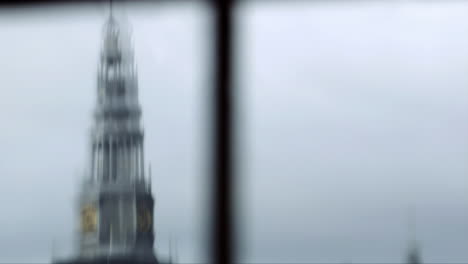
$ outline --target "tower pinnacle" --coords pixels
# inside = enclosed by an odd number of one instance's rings
[[[113,0],[111,0],[109,1],[110,9],[109,7],[110,13],[110,17],[113,17]]]

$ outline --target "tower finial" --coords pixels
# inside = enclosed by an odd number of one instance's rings
[[[148,176],[149,180],[148,178],[150,184],[151,184],[152,176],[152,170],[151,163],[149,163],[149,169]]]
[[[110,9],[110,18],[113,18],[113,0],[111,0],[109,1]]]

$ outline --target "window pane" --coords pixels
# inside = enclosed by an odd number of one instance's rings
[[[406,261],[412,238],[417,240],[423,262],[437,263],[459,263],[468,261],[468,255],[465,246],[468,242],[468,71],[468,3],[443,1],[417,2],[368,2],[302,3],[302,2],[244,3],[237,11],[238,38],[237,87],[240,91],[241,131],[240,165],[242,178],[239,191],[244,212],[242,222],[241,261],[251,263],[398,263]]]
[[[0,208],[2,212],[0,216],[0,263],[48,263],[53,258],[61,259],[76,253],[76,239],[80,226],[78,199],[82,179],[89,176],[90,144],[90,130],[94,121],[93,113],[98,102],[97,76],[103,38],[103,25],[109,17],[109,6],[105,4],[73,6],[52,6],[30,9],[1,10],[2,46],[0,52],[3,89],[0,98],[0,117],[3,121],[0,131]],[[148,178],[148,164],[152,165],[152,193],[155,200],[154,210],[155,252],[162,262],[169,258],[171,247],[173,260],[195,263],[203,261],[203,215],[202,196],[205,192],[206,132],[206,95],[209,88],[209,45],[210,13],[206,5],[194,3],[122,4],[114,3],[114,14],[123,29],[128,26],[137,67],[138,97],[142,112],[141,123],[144,133],[144,169]],[[95,221],[95,208],[85,212],[87,230],[94,231],[96,223],[108,223]],[[103,98],[113,97],[112,104],[123,103],[121,99],[131,95],[118,91],[113,93],[102,93]],[[121,158],[116,154],[113,158],[106,158],[106,164],[118,163],[116,168],[124,164]],[[101,206],[108,208],[118,207],[118,202],[112,199],[109,203],[101,202]],[[109,233],[122,223],[128,222],[115,220],[113,227],[107,225]],[[115,210],[97,212],[118,217]],[[114,153],[121,154],[115,150],[122,145],[113,144]],[[119,89],[127,89],[128,85],[115,85]],[[152,219],[143,211],[144,220]],[[134,208],[133,204],[123,204],[128,208]],[[120,119],[128,119],[128,115],[122,115]],[[116,235],[108,239],[119,240]],[[108,154],[111,148],[103,147]],[[121,75],[116,69],[113,75]]]

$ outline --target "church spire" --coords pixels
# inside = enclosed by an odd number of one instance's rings
[[[135,181],[144,167],[143,154],[142,129],[140,125],[141,111],[138,96],[138,87],[136,69],[130,42],[130,37],[113,16],[113,2],[109,1],[110,10],[108,18],[104,26],[103,43],[98,74],[98,100],[95,112],[94,141],[96,145],[93,153],[95,168],[92,175],[100,181],[112,181],[125,179]]]
[[[87,259],[92,258],[97,259],[106,257],[111,258],[129,257],[137,259],[141,259],[154,264],[158,263],[154,251],[154,239],[153,218],[154,200],[146,181],[141,181],[145,169],[143,128],[141,126],[141,108],[138,96],[138,83],[129,28],[118,23],[113,10],[113,1],[109,1],[109,15],[105,22],[103,29],[103,40],[97,74],[97,100],[95,105],[94,118],[91,134],[91,171],[88,179],[94,179],[82,186],[79,199],[79,213],[82,227],[79,231],[79,258]]]

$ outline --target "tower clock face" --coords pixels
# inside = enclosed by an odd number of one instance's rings
[[[95,232],[97,228],[97,210],[93,205],[88,205],[84,207],[83,208],[81,212],[81,228],[83,233],[88,233]]]
[[[140,207],[137,213],[137,228],[139,232],[147,232],[151,230],[152,224],[153,219],[152,218],[151,212],[148,208],[144,207],[141,208]]]

